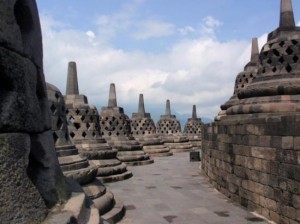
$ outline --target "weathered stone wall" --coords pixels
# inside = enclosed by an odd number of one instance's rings
[[[267,118],[261,118],[243,119],[232,121],[223,121],[203,126],[202,135],[203,146],[202,153],[202,169],[208,176],[212,184],[221,192],[233,200],[241,204],[249,209],[257,212],[277,223],[300,223],[300,127],[299,123],[300,119],[300,115],[287,115],[285,116],[270,116]]]

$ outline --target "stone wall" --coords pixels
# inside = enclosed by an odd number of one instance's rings
[[[252,116],[252,118],[217,122],[203,126],[202,135],[203,146],[202,153],[202,169],[206,174],[215,188],[230,198],[251,210],[256,212],[278,223],[288,223],[292,224],[300,222],[300,125],[298,125],[300,120],[300,115],[287,115],[282,116],[278,115],[268,116],[261,118],[256,115]]]

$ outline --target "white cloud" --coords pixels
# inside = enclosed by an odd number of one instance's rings
[[[149,39],[150,38],[155,38],[160,37],[167,36],[171,35],[175,33],[175,27],[173,24],[160,21],[156,20],[146,20],[148,21],[144,21],[137,24],[137,28],[138,30],[134,33],[133,34],[134,39],[141,40]]]
[[[81,93],[87,95],[91,103],[96,105],[99,109],[107,104],[109,83],[116,83],[118,103],[125,108],[129,105],[137,105],[138,94],[144,93],[146,101],[146,107],[151,111],[147,104],[160,106],[163,114],[166,99],[170,99],[174,110],[180,113],[191,113],[192,104],[197,104],[199,116],[206,116],[213,117],[219,112],[219,105],[225,102],[232,94],[235,77],[242,69],[250,57],[250,41],[235,41],[221,42],[211,36],[203,36],[196,39],[185,39],[174,44],[168,52],[159,54],[148,53],[140,51],[130,52],[102,44],[94,44],[100,34],[91,30],[87,32],[73,29],[56,29],[55,24],[61,24],[53,20],[50,26],[48,16],[42,16],[41,21],[44,34],[44,64],[46,80],[60,88],[63,93],[65,92],[67,69],[67,62],[76,60],[78,68],[79,88]],[[217,26],[217,22],[208,21],[210,25]]]
[[[196,29],[191,26],[186,26],[182,28],[177,29],[179,30],[177,31],[182,35],[184,36],[189,34],[192,33],[196,32]]]

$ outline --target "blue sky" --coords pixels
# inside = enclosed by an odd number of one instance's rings
[[[170,99],[173,111],[182,114],[191,113],[192,105],[196,103],[198,110],[198,115],[212,118],[219,112],[219,105],[225,102],[232,94],[235,77],[242,69],[249,59],[251,37],[259,37],[260,47],[266,42],[266,34],[277,28],[279,21],[280,0],[212,0],[208,1],[200,0],[100,0],[78,1],[70,0],[58,1],[37,0],[42,24],[44,43],[44,59],[46,80],[59,87],[64,94],[65,89],[67,62],[72,60],[77,61],[79,81],[79,86],[81,93],[87,95],[91,103],[97,106],[99,110],[107,104],[109,82],[116,83],[119,105],[125,107],[125,112],[129,115],[137,110],[138,94],[145,93],[146,110],[155,114],[164,114],[165,99]],[[300,21],[300,1],[293,0],[296,22]]]

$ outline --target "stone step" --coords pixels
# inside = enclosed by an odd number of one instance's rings
[[[78,184],[71,180],[71,185],[73,189],[72,195],[68,201],[64,205],[55,207],[48,215],[47,219],[42,223],[47,224],[62,224],[75,223],[79,223],[100,224],[100,217],[98,211],[87,197]]]
[[[78,183],[82,185],[88,183],[92,182],[95,178],[97,174],[97,170],[96,166],[91,166],[91,165],[87,167],[86,168],[74,170],[68,171],[64,171],[63,174],[67,177],[68,177],[73,180],[77,181]]]
[[[148,165],[154,163],[154,160],[152,159],[147,159],[149,160],[135,161],[129,161],[125,163],[129,166],[133,166]]]
[[[75,161],[71,162],[72,158],[68,158],[71,160],[67,161],[62,161],[64,160],[60,159],[65,157],[61,157],[57,159],[59,159],[59,163],[63,172],[68,171],[73,171],[75,170],[87,168],[89,165],[88,161],[85,159],[81,160],[81,161],[77,159],[79,158],[74,158]]]
[[[73,155],[77,155],[78,153],[77,147],[76,149],[75,146],[71,145],[67,145],[67,146],[60,147],[56,146],[56,151],[57,157],[69,156]]]
[[[107,183],[120,181],[128,179],[132,177],[133,175],[131,171],[126,171],[126,172],[119,174],[112,175],[108,176],[97,177],[97,179],[101,180],[103,183]]]
[[[115,201],[114,207],[108,212],[100,217],[102,218],[102,219],[110,223],[116,223],[121,220],[124,216],[126,212],[125,208],[122,201],[120,200],[118,196],[115,195],[114,197]]]

